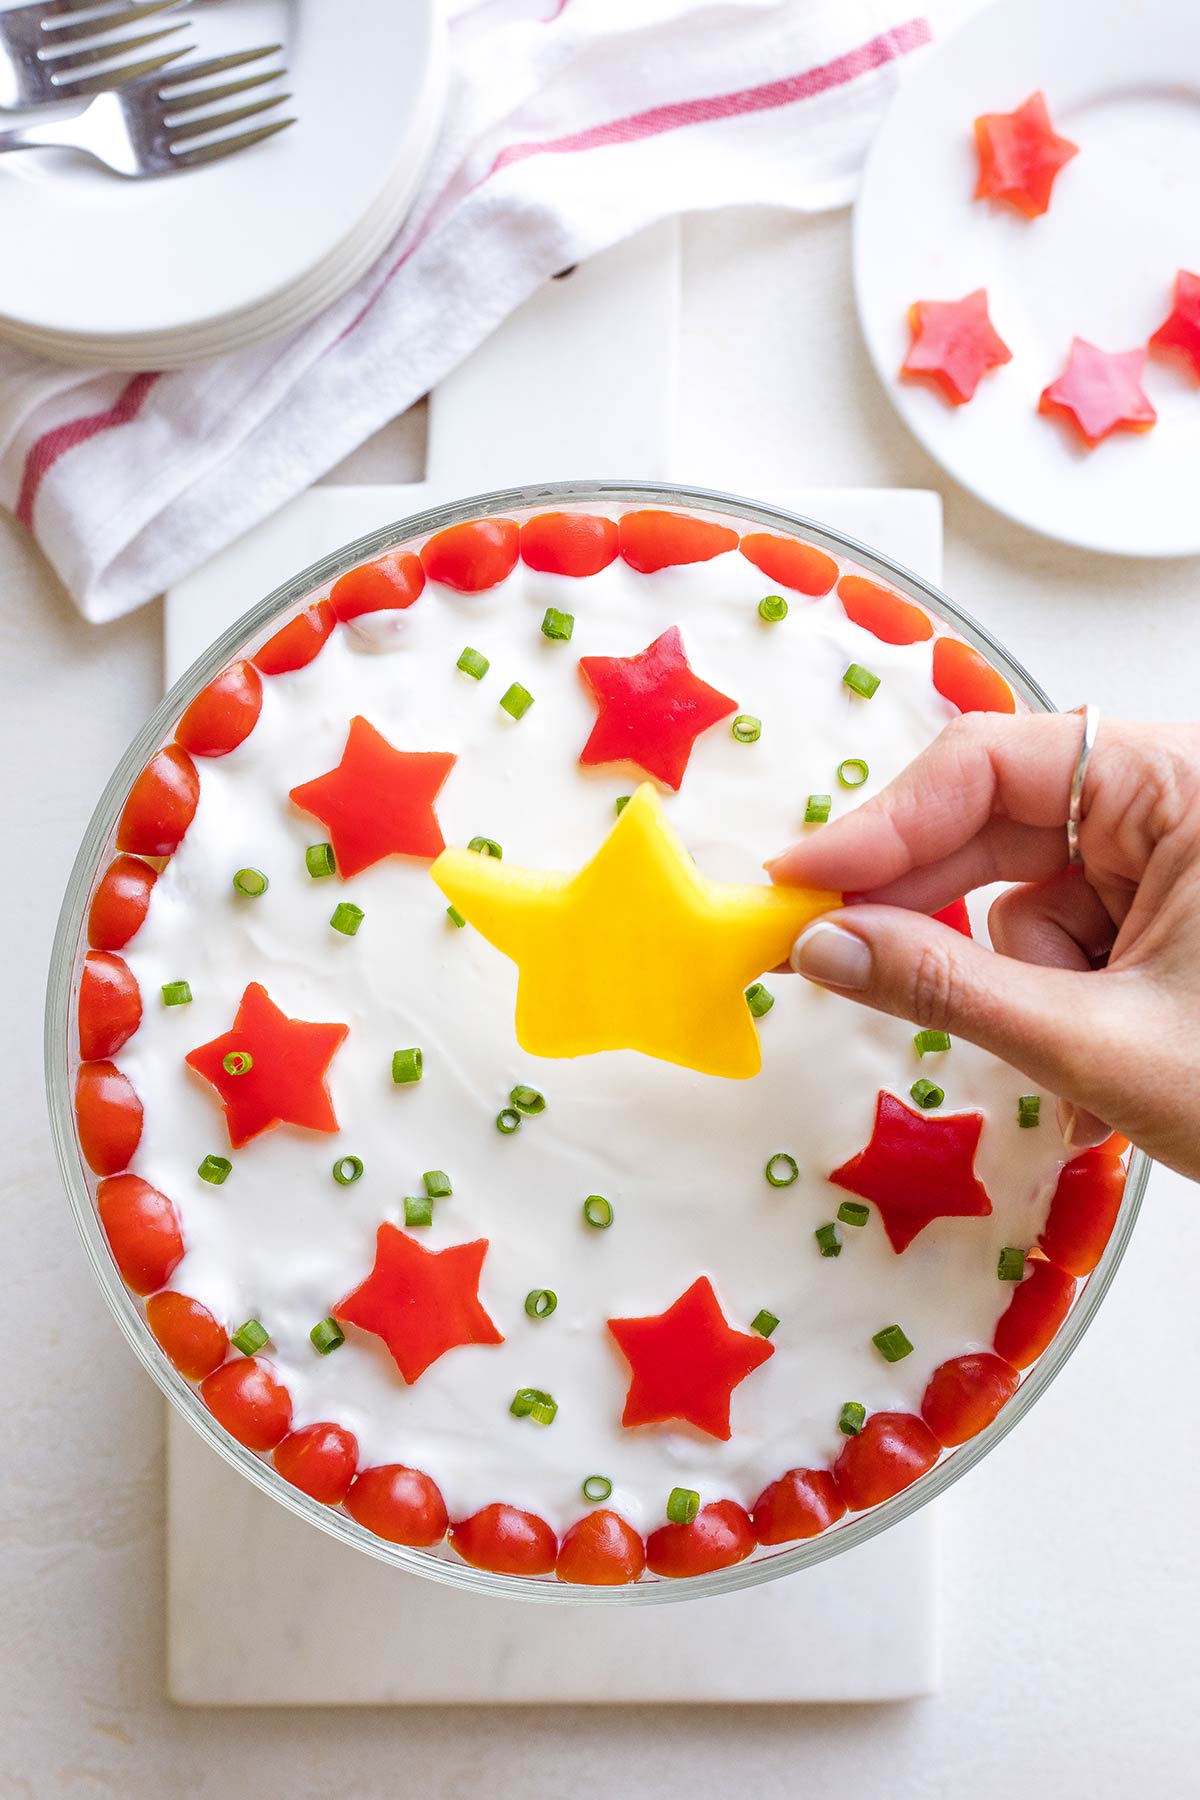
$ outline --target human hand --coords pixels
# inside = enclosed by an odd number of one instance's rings
[[[1200,727],[1102,721],[1084,782],[1079,868],[1068,865],[1065,823],[1082,730],[1079,716],[972,714],[955,721],[885,791],[836,822],[813,832],[766,866],[775,881],[837,889],[852,897],[846,907],[809,925],[793,947],[792,966],[808,979],[879,1010],[964,1037],[999,1056],[1057,1095],[1068,1141],[1082,1149],[1116,1129],[1157,1159],[1200,1179]],[[991,951],[927,916],[975,888],[997,881],[1016,882],[989,909]]]

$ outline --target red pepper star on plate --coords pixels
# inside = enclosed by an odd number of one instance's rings
[[[736,711],[737,703],[700,679],[688,664],[679,627],[671,627],[642,652],[629,657],[581,657],[579,667],[598,704],[600,713],[579,759],[584,766],[629,761],[676,791],[680,787],[695,740],[701,732]]]
[[[956,302],[918,301],[909,309],[908,318],[914,336],[900,373],[909,377],[925,377],[934,381],[953,405],[965,404],[973,397],[981,379],[991,369],[1011,361],[1012,353],[990,324],[986,289],[977,289]]]
[[[974,1113],[935,1116],[913,1111],[893,1095],[879,1092],[872,1137],[865,1149],[829,1175],[830,1182],[875,1204],[893,1248],[899,1255],[934,1218],[988,1216],[992,1210],[990,1198],[974,1174],[974,1160],[983,1124],[982,1114]]]
[[[440,854],[445,844],[434,810],[434,802],[456,759],[453,753],[397,751],[365,718],[357,715],[351,722],[347,742],[339,765],[328,773],[293,788],[289,796],[300,809],[317,817],[328,829],[340,876],[350,878],[392,853],[430,859]]]
[[[1173,310],[1161,326],[1154,332],[1149,341],[1151,348],[1177,353],[1190,367],[1193,374],[1200,380],[1200,275],[1180,270],[1176,276]]]
[[[262,1132],[282,1122],[324,1132],[339,1130],[326,1082],[329,1064],[348,1031],[346,1024],[310,1022],[288,1018],[270,999],[264,986],[254,982],[246,987],[231,1031],[188,1053],[184,1060],[215,1087],[224,1108],[231,1146],[237,1149]]]
[[[1152,428],[1158,415],[1139,384],[1147,353],[1142,348],[1123,353],[1108,353],[1079,338],[1074,338],[1065,371],[1040,394],[1038,411],[1045,415],[1066,417],[1091,448],[1117,430],[1144,431]]]
[[[633,1371],[621,1423],[628,1427],[682,1420],[723,1441],[731,1438],[730,1407],[733,1388],[773,1354],[773,1346],[757,1334],[736,1331],[727,1324],[709,1279],[702,1276],[664,1313],[651,1317],[608,1320],[609,1329]]]
[[[1078,146],[1053,132],[1044,95],[1037,91],[1012,113],[984,115],[974,121],[979,163],[979,174],[975,198],[993,198],[1007,203],[1030,218],[1044,214],[1049,206],[1053,184],[1061,168],[1078,153]]]
[[[392,1223],[384,1222],[378,1227],[374,1267],[364,1281],[333,1308],[333,1316],[382,1338],[406,1383],[412,1385],[437,1360],[452,1348],[469,1344],[498,1344],[505,1341],[479,1300],[478,1289],[483,1261],[489,1245],[486,1239],[454,1245],[440,1252],[429,1251]]]

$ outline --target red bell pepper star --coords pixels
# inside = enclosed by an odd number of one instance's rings
[[[300,809],[317,817],[328,829],[340,876],[350,878],[388,855],[396,854],[433,859],[444,849],[444,840],[434,810],[434,802],[456,759],[453,753],[397,751],[364,717],[354,717],[339,766],[328,773],[293,788],[289,796]]]
[[[952,405],[963,405],[972,398],[983,376],[991,369],[1008,363],[1013,355],[990,323],[986,290],[981,288],[954,302],[918,301],[909,309],[908,320],[914,337],[901,369],[902,376],[927,378],[935,382]]]
[[[1078,153],[1078,145],[1054,133],[1043,94],[1036,92],[1012,113],[984,115],[975,120],[975,133],[979,160],[979,176],[974,198],[993,198],[1007,203],[1030,218],[1044,214],[1049,206],[1052,187],[1060,169]]]
[[[972,1113],[935,1116],[913,1111],[893,1095],[879,1092],[872,1136],[866,1148],[830,1174],[830,1182],[876,1204],[893,1248],[899,1255],[934,1218],[988,1216],[992,1210],[990,1198],[974,1174],[974,1160],[983,1124],[982,1114]]]
[[[1190,367],[1193,374],[1200,380],[1200,275],[1181,270],[1176,275],[1173,310],[1161,326],[1154,332],[1149,341],[1151,348],[1178,354]]]
[[[736,711],[737,703],[700,679],[689,666],[678,627],[671,627],[642,652],[629,657],[582,657],[578,665],[599,706],[599,715],[579,759],[582,766],[630,761],[674,790],[679,790],[695,740],[702,731]]]
[[[1048,416],[1062,416],[1069,419],[1090,448],[1117,430],[1146,431],[1153,426],[1158,415],[1139,384],[1147,353],[1142,348],[1123,353],[1107,353],[1079,338],[1074,338],[1065,371],[1040,394],[1038,412]]]
[[[631,1366],[632,1375],[621,1423],[628,1427],[682,1420],[723,1441],[731,1439],[730,1407],[733,1388],[773,1354],[773,1346],[759,1335],[734,1330],[727,1324],[709,1279],[702,1276],[662,1314],[650,1317],[608,1320],[610,1331]]]
[[[429,1251],[394,1224],[385,1221],[378,1227],[374,1267],[364,1281],[333,1308],[333,1316],[382,1338],[406,1383],[412,1385],[437,1360],[452,1348],[469,1344],[498,1344],[505,1341],[479,1300],[478,1289],[483,1261],[489,1246],[486,1239],[454,1245],[440,1252]]]
[[[330,1061],[349,1030],[345,1024],[308,1022],[289,1018],[272,1002],[262,984],[252,983],[246,987],[231,1031],[188,1053],[184,1060],[215,1087],[225,1112],[231,1146],[237,1148],[281,1122],[327,1133],[339,1130],[326,1082]]]

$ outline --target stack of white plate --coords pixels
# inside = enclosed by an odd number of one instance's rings
[[[134,370],[172,368],[242,348],[306,322],[350,287],[382,253],[405,217],[427,165],[441,120],[445,86],[445,34],[436,0],[238,0],[237,4],[190,7],[195,48],[181,63],[275,42],[282,44],[280,89],[293,96],[279,112],[298,118],[292,128],[236,156],[160,181],[127,182],[65,152],[41,152],[0,157],[0,305],[0,338],[65,362]]]

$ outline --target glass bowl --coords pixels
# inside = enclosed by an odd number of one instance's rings
[[[322,595],[347,570],[461,521],[557,508],[667,507],[801,539],[847,559],[912,598],[983,654],[1034,712],[1055,710],[1042,689],[993,638],[938,590],[874,550],[806,518],[721,492],[659,484],[611,481],[544,484],[472,497],[380,528],[335,551],[259,601],[193,664],[138,732],[103,791],[76,858],[58,922],[49,977],[45,1029],[45,1057],[50,1120],[58,1161],[81,1236],[102,1291],[135,1353],[173,1405],[215,1450],[255,1485],[319,1529],[386,1563],[456,1587],[550,1604],[637,1606],[711,1596],[789,1575],[851,1549],[906,1518],[940,1494],[988,1453],[1038,1399],[1075,1349],[1109,1286],[1129,1239],[1148,1177],[1150,1159],[1134,1150],[1117,1223],[1099,1264],[1082,1285],[1066,1321],[990,1426],[943,1457],[931,1470],[893,1498],[834,1525],[817,1538],[757,1551],[751,1559],[726,1569],[678,1579],[649,1578],[622,1588],[584,1587],[479,1570],[445,1554],[390,1544],[359,1525],[345,1512],[319,1504],[286,1482],[264,1458],[242,1447],[215,1422],[192,1385],[176,1371],[149,1332],[140,1301],[123,1285],[97,1217],[94,1178],[86,1172],[77,1143],[73,1105],[72,1011],[86,942],[85,919],[94,883],[113,853],[117,821],[132,783],[190,702],[230,658],[263,641],[280,620]]]

